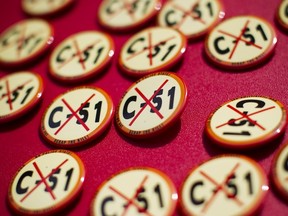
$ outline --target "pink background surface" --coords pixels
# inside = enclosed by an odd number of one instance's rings
[[[261,66],[237,73],[230,70],[219,69],[208,63],[203,54],[203,39],[189,43],[185,56],[182,62],[171,70],[180,75],[186,82],[189,94],[187,106],[181,118],[165,133],[149,140],[135,140],[125,137],[118,133],[114,122],[104,135],[87,146],[73,149],[82,159],[86,167],[87,173],[82,193],[76,203],[68,207],[66,214],[71,215],[88,215],[92,198],[99,184],[116,172],[134,166],[151,166],[165,172],[173,181],[178,189],[190,170],[198,164],[216,155],[231,152],[221,149],[209,142],[203,133],[205,122],[209,114],[221,104],[233,98],[252,95],[261,95],[271,97],[281,101],[287,108],[288,104],[288,74],[288,63],[287,59],[288,41],[288,35],[279,29],[274,20],[275,11],[280,0],[243,0],[239,1],[223,0],[227,18],[237,15],[257,15],[266,19],[274,25],[278,36],[278,44],[272,58]],[[45,90],[42,103],[31,113],[20,119],[0,126],[0,143],[1,147],[0,156],[0,215],[11,215],[6,200],[8,186],[12,177],[21,166],[31,158],[54,147],[44,142],[39,133],[40,120],[46,108],[54,98],[68,89],[76,85],[66,86],[51,79],[48,74],[48,61],[49,53],[30,66],[21,68],[21,70],[30,70],[41,75],[44,80]],[[52,48],[58,44],[65,38],[74,33],[85,30],[103,30],[96,21],[97,9],[100,1],[90,0],[80,0],[69,10],[62,15],[48,19],[55,29],[55,39]],[[97,86],[104,89],[110,94],[116,106],[122,95],[134,80],[122,74],[116,65],[120,49],[124,43],[136,31],[120,34],[110,33],[116,43],[116,52],[111,65],[103,74],[81,84]],[[287,128],[284,136],[266,146],[251,151],[241,152],[233,152],[247,155],[259,162],[268,175],[270,171],[271,162],[276,150],[286,142],[288,133]],[[21,10],[20,1],[10,0],[1,5],[0,12],[0,32],[10,25],[27,17]],[[264,203],[260,215],[287,215],[288,209],[287,203],[276,194],[274,189],[270,188],[267,198]],[[0,78],[12,72],[1,68],[0,68]],[[177,211],[174,215],[180,215]]]

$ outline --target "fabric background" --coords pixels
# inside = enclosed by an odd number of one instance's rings
[[[165,133],[147,140],[136,140],[125,137],[118,132],[113,121],[110,128],[98,139],[86,146],[73,149],[81,158],[85,165],[87,173],[82,193],[75,204],[69,206],[65,212],[69,215],[89,215],[91,201],[98,186],[109,177],[120,170],[134,166],[148,166],[156,168],[166,173],[173,181],[178,189],[189,171],[200,163],[214,156],[231,152],[218,147],[209,141],[203,133],[206,120],[209,114],[221,104],[231,99],[243,96],[260,95],[271,97],[280,101],[288,108],[288,91],[287,87],[288,79],[288,63],[287,59],[288,41],[288,35],[279,28],[274,19],[277,6],[281,0],[243,0],[239,1],[223,0],[227,18],[237,15],[256,15],[264,18],[274,25],[278,36],[278,42],[274,55],[270,59],[260,66],[240,72],[220,69],[209,63],[203,53],[204,46],[203,39],[198,40],[189,44],[183,60],[172,69],[184,79],[188,88],[188,102],[181,118]],[[48,54],[21,70],[29,70],[41,75],[44,80],[45,88],[42,103],[25,117],[0,126],[0,215],[11,215],[6,201],[8,186],[14,174],[26,161],[43,152],[55,148],[44,142],[39,133],[40,120],[46,108],[55,97],[76,85],[64,85],[53,80],[48,74]],[[97,21],[97,9],[100,1],[90,0],[81,0],[62,15],[48,18],[55,31],[55,39],[52,49],[68,36],[80,31],[97,29],[102,30]],[[123,33],[108,32],[115,41],[116,51],[111,64],[103,74],[78,85],[93,85],[102,88],[110,94],[116,107],[125,90],[137,79],[125,76],[117,67],[117,61],[121,47],[129,37],[139,30]],[[256,160],[263,168],[268,176],[270,172],[271,162],[277,149],[287,142],[288,130],[284,136],[268,145],[249,151],[242,152],[236,151],[232,152],[246,155]],[[10,25],[28,17],[21,10],[20,1],[10,0],[0,6],[0,32]],[[260,214],[265,216],[276,215],[287,215],[288,209],[287,203],[277,195],[271,187]],[[0,68],[0,78],[12,72],[6,69]],[[181,215],[177,211],[174,215]],[[155,25],[154,20],[150,25]]]

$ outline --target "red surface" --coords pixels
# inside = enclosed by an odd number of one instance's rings
[[[186,81],[189,95],[187,106],[181,118],[168,132],[148,140],[135,140],[125,137],[118,133],[114,123],[101,138],[94,141],[89,146],[73,149],[82,158],[87,170],[87,174],[83,190],[78,200],[66,210],[69,215],[88,215],[92,198],[97,188],[102,182],[113,174],[131,166],[149,166],[160,169],[170,177],[178,188],[190,170],[199,163],[213,156],[228,152],[212,144],[203,134],[205,122],[209,114],[221,104],[227,101],[241,96],[260,95],[271,97],[280,101],[288,108],[288,77],[287,44],[288,34],[281,31],[276,24],[274,18],[277,6],[280,0],[243,0],[239,1],[223,0],[226,11],[226,18],[236,15],[250,14],[257,15],[266,19],[274,25],[278,36],[278,43],[274,54],[270,60],[258,67],[241,72],[234,72],[230,70],[223,70],[210,65],[203,54],[203,40],[189,43],[185,56],[182,62],[172,69]],[[42,103],[32,112],[19,120],[0,126],[0,143],[1,147],[0,156],[0,215],[11,215],[6,200],[8,186],[12,177],[23,164],[36,155],[55,148],[44,142],[39,133],[40,120],[47,106],[51,103],[52,99],[75,85],[64,85],[53,80],[48,74],[48,55],[21,69],[30,70],[40,74],[44,80],[45,90]],[[64,38],[79,31],[101,29],[96,19],[97,9],[100,1],[90,0],[81,0],[63,14],[49,19],[55,30],[55,40],[52,48],[61,42]],[[121,47],[133,32],[119,34],[110,32],[116,44],[116,52],[111,64],[103,74],[83,84],[101,87],[110,94],[116,106],[122,95],[134,80],[124,75],[117,67],[117,60]],[[286,129],[284,136],[270,144],[251,151],[238,152],[249,156],[259,162],[268,175],[270,171],[271,162],[276,150],[286,142],[288,134]],[[2,31],[12,24],[27,17],[21,10],[20,1],[10,0],[1,5],[0,12],[0,30]],[[271,187],[260,215],[287,215],[288,205],[278,196],[273,187]],[[0,77],[10,73],[11,71],[1,68]]]

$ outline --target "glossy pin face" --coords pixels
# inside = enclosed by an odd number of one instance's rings
[[[279,6],[276,12],[276,18],[279,24],[286,30],[288,30],[288,0],[282,0],[279,4]]]
[[[8,196],[9,204],[17,213],[34,215],[45,214],[52,214],[59,210],[64,208],[74,200],[82,188],[85,177],[85,171],[84,166],[80,158],[72,152],[63,150],[53,150],[41,154],[33,158],[24,164],[17,172],[13,178],[9,187]]]
[[[187,38],[192,39],[200,37],[204,35],[220,21],[224,18],[225,14],[223,7],[220,1],[216,0],[175,0],[173,1],[167,1],[159,13],[158,18],[158,24],[161,26],[171,27],[180,31],[184,34]]]
[[[96,31],[85,31],[70,36],[58,45],[53,51],[49,61],[50,69],[50,73],[54,78],[64,82],[75,82],[83,80],[86,80],[95,75],[102,72],[105,67],[111,60],[114,54],[114,43],[111,37],[104,33]]]
[[[271,169],[272,179],[275,186],[275,187],[278,191],[283,197],[287,202],[288,198],[288,145],[286,144],[278,150],[276,154],[272,163]]]
[[[65,9],[73,3],[74,3],[74,0],[22,0],[22,8],[24,12],[30,15],[35,16],[42,16],[51,15],[61,11]]]
[[[0,79],[0,123],[9,121],[14,120],[18,117],[22,116],[34,107],[38,103],[39,103],[42,96],[43,90],[43,85],[42,78],[38,75],[31,72],[25,71],[21,71],[5,76]]]
[[[131,37],[123,46],[121,50],[119,60],[119,64],[123,72],[131,76],[137,76],[139,77],[150,73],[168,69],[175,65],[181,58],[186,51],[187,41],[184,35],[177,31],[171,28],[165,27],[153,27],[151,28],[145,29]]]
[[[58,147],[70,148],[88,143],[104,132],[110,124],[114,113],[114,106],[110,97],[104,90],[94,87],[84,87],[86,86],[72,89],[59,96],[53,101],[44,114],[41,123],[41,133],[43,136],[49,143]]]
[[[173,73],[165,72],[159,72],[144,77],[136,82],[127,90],[119,104],[116,114],[116,123],[121,132],[128,136],[136,138],[141,138],[153,136],[161,132],[172,125],[180,116],[186,105],[187,93],[187,89],[185,84],[182,79]]]
[[[191,171],[185,180],[180,190],[180,205],[183,212],[187,215],[253,215],[260,207],[269,189],[265,172],[263,170],[257,163],[248,157],[233,155],[223,155],[211,159],[203,163]]]
[[[49,45],[53,42],[54,38],[54,33],[52,28],[49,23],[41,19],[27,19],[14,24],[0,34],[0,64],[7,66],[17,66],[25,64],[34,60],[45,51],[48,49]]]
[[[140,26],[144,24],[153,18],[161,8],[161,0],[146,0],[142,1],[128,0],[103,0],[99,7],[98,14],[98,19],[100,24],[106,28],[113,30],[129,30],[134,28],[138,28]]]
[[[131,168],[116,174],[102,184],[98,189],[91,204],[91,215],[108,215],[115,214],[131,216],[139,215],[160,215],[173,216],[175,210],[178,197],[174,184],[165,174],[155,169],[145,167],[141,168]]]
[[[222,22],[211,31],[205,41],[205,51],[209,59],[217,65],[227,68],[243,69],[257,65],[266,60],[272,53],[277,42],[276,34],[272,26],[268,22],[261,18],[254,16],[236,16],[238,17],[233,17]]]
[[[210,115],[206,123],[206,133],[215,143],[228,148],[241,149],[250,148],[263,145],[280,136],[285,130],[287,122],[287,116],[285,108],[279,101],[270,98],[255,96],[257,97],[245,97],[232,100],[222,105],[214,112]]]

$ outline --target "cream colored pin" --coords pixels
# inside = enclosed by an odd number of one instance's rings
[[[121,132],[130,137],[140,138],[151,137],[163,131],[169,127],[179,118],[186,105],[187,93],[187,89],[183,80],[175,74],[167,72],[161,72],[157,73],[154,73],[144,77],[133,84],[131,86],[126,92],[119,103],[116,113],[116,123]]]
[[[106,181],[98,188],[91,205],[91,215],[110,215],[114,214],[131,216],[140,215],[161,215],[170,216],[174,215],[178,198],[178,194],[174,185],[170,178],[160,171],[153,168],[145,167],[129,168],[114,175]]]
[[[1,33],[0,38],[0,64],[7,66],[18,66],[26,63],[31,62],[41,55],[47,49],[54,39],[54,33],[52,28],[50,24],[44,20],[40,19],[28,19],[16,23]]]
[[[221,1],[217,0],[176,0],[172,1],[168,1],[162,8],[158,15],[158,25],[163,26],[171,27],[177,29],[190,39],[198,38],[204,35],[209,31],[219,22],[224,18],[225,14]]]
[[[41,133],[43,136],[49,143],[58,147],[62,147],[67,148],[82,145],[87,143],[98,137],[110,125],[114,112],[114,106],[110,97],[105,91],[99,88],[86,86],[82,87],[79,87],[72,89],[57,97],[46,110],[42,118],[41,125]]]
[[[5,76],[0,79],[0,123],[9,121],[14,119],[23,115],[29,111],[39,102],[43,92],[43,85],[42,78],[38,75],[31,72],[25,71],[13,73]]]
[[[52,15],[61,11],[65,9],[69,6],[75,1],[73,0],[22,0],[22,8],[24,12],[30,15],[35,16],[41,16]]]
[[[228,19],[222,22],[211,31],[205,41],[205,51],[209,59],[217,65],[227,68],[242,69],[257,65],[266,60],[272,53],[277,42],[276,34],[273,27],[264,19],[254,16],[237,16]]]
[[[104,33],[96,31],[85,31],[70,36],[67,38],[54,49],[50,57],[49,66],[50,66],[49,71],[52,76],[57,79],[65,82],[69,81],[73,82],[82,80],[87,79],[96,74],[102,72],[105,67],[110,61],[114,54],[114,43],[111,37]]]
[[[273,160],[271,168],[272,179],[274,184],[275,185],[278,192],[282,195],[285,200],[288,200],[288,144],[286,144],[278,150]]]
[[[288,30],[288,0],[282,0],[279,4],[279,5],[276,12],[276,18],[279,24],[286,30]]]
[[[215,143],[227,148],[242,149],[263,145],[280,136],[285,130],[287,122],[287,115],[284,106],[278,101],[271,98],[257,96],[251,97],[243,97],[232,100],[222,105],[214,112],[210,115],[206,123],[206,133]]]
[[[150,73],[168,69],[175,65],[181,58],[186,50],[187,42],[186,37],[178,31],[171,28],[165,27],[152,27],[143,30],[131,37],[124,45],[121,50],[119,60],[119,64],[125,73],[132,76],[142,76]]]
[[[103,0],[99,7],[98,14],[98,18],[99,22],[102,26],[111,30],[127,30],[134,29],[140,26],[145,24],[153,18],[161,8],[162,4],[161,5],[161,0],[145,0],[141,1],[137,0]]]
[[[233,155],[222,155],[208,160],[192,170],[186,178],[181,187],[179,199],[181,208],[185,215],[220,215],[224,216],[229,215],[254,215],[261,205],[269,189],[265,173],[261,167],[254,161],[248,157]]]
[[[85,168],[80,158],[72,152],[64,150],[53,150],[41,154],[33,158],[27,162],[17,171],[10,184],[8,194],[9,205],[18,213],[28,215],[51,214],[64,208],[74,200],[81,190],[85,177]]]

